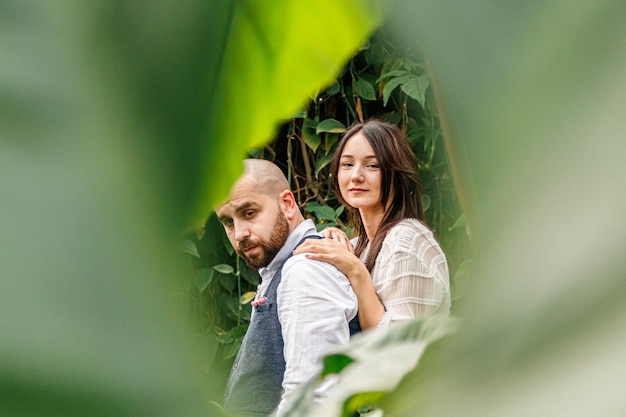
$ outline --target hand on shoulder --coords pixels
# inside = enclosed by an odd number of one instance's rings
[[[344,231],[339,228],[330,226],[332,227],[327,227],[320,232],[323,237],[333,240],[341,244],[352,253],[354,254],[354,248],[352,244]]]

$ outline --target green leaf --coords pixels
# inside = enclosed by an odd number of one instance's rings
[[[227,264],[219,264],[212,267],[215,270],[223,274],[227,275],[234,274],[234,269],[231,265]]]
[[[422,107],[425,107],[425,99],[426,91],[430,84],[430,80],[427,74],[423,74],[419,76],[412,75],[406,82],[404,82],[401,86],[402,91],[410,97],[416,100],[420,103]]]
[[[354,362],[352,358],[344,354],[336,354],[327,356],[323,360],[323,371],[321,377],[331,374],[339,373],[348,365]]]
[[[239,300],[240,304],[247,304],[251,302],[254,298],[256,296],[256,292],[254,291],[249,291],[241,295]]]
[[[339,121],[332,118],[323,120],[317,124],[316,129],[316,133],[326,132],[333,133],[343,133],[346,129],[345,125]]]
[[[220,231],[221,238],[223,247],[226,248],[227,252],[232,256],[235,252],[235,251],[226,234],[222,228]]]
[[[0,109],[0,204],[1,208],[0,259],[3,281],[0,296],[1,415],[92,416],[133,415],[150,417],[207,415],[207,399],[219,395],[202,382],[204,362],[191,336],[195,326],[173,283],[186,282],[188,261],[175,247],[182,235],[205,221],[212,209],[227,197],[229,188],[242,169],[241,160],[249,149],[269,141],[280,121],[302,108],[308,95],[329,83],[383,17],[375,8],[356,1],[281,2],[194,0],[184,2],[116,0],[26,2],[19,0],[4,0],[0,7],[1,104]],[[33,246],[46,248],[29,257]],[[311,37],[311,27],[323,29]]]
[[[318,232],[320,232],[326,228],[329,227],[335,227],[339,225],[336,222],[332,221],[327,221],[329,222],[320,223],[316,223],[316,228]]]
[[[380,82],[386,79],[391,78],[406,77],[411,75],[411,73],[405,70],[393,70],[383,74],[378,78],[377,82]]]
[[[329,206],[321,205],[315,202],[310,202],[305,206],[305,210],[311,213],[315,214],[316,217],[321,220],[335,220],[335,210]]]
[[[230,359],[234,357],[237,353],[241,345],[243,340],[243,336],[236,339],[230,344],[226,346],[225,347],[223,353],[223,359]]]
[[[386,106],[389,98],[394,89],[400,85],[401,85],[410,79],[411,75],[411,74],[400,76],[399,77],[391,78],[385,85],[383,89],[383,105]]]
[[[314,96],[319,90],[335,81],[345,62],[355,53],[375,27],[382,22],[384,15],[380,2],[352,0],[322,1],[317,0],[306,2],[269,2],[257,1],[235,2],[228,40],[223,49],[224,53],[220,68],[221,79],[207,115],[205,138],[221,138],[216,142],[207,144],[197,158],[205,169],[193,195],[201,196],[191,217],[192,222],[203,220],[208,212],[227,196],[231,184],[241,173],[241,160],[246,150],[264,146],[275,134],[277,121],[285,119],[302,107],[306,97]],[[312,36],[311,28],[324,28]],[[221,178],[218,182],[211,182],[215,178]]]
[[[364,99],[374,101],[376,100],[376,92],[373,85],[368,81],[362,78],[360,78],[356,81],[355,86],[359,96]]]
[[[318,176],[320,171],[326,167],[332,160],[332,155],[330,154],[328,155],[322,155],[317,158],[316,163],[315,174],[316,178]]]
[[[248,328],[248,323],[243,325],[239,325],[234,327],[228,331],[217,335],[216,340],[221,344],[231,344],[236,340],[244,336]]]
[[[327,88],[325,92],[329,97],[334,95],[340,92],[340,90],[341,86],[340,86],[339,82],[335,81],[331,86]]]
[[[335,353],[325,359],[320,379],[324,376],[338,374],[338,382],[325,392],[324,402],[313,404],[304,400],[312,397],[315,386],[306,386],[290,399],[286,405],[287,415],[308,416],[341,416],[345,405],[350,399],[365,393],[380,393],[386,395],[394,390],[406,375],[416,367],[426,347],[458,331],[459,324],[456,320],[440,316],[431,316],[427,319],[401,322],[387,328],[379,329],[375,332],[364,332],[353,336],[348,346],[341,348]],[[349,406],[357,408],[375,399],[367,396]],[[376,402],[384,395],[375,397]]]
[[[231,275],[224,275],[220,274],[218,278],[218,280],[219,284],[229,292],[232,292],[235,288],[237,281],[237,279]]]
[[[372,66],[373,65],[381,63],[384,61],[385,55],[384,49],[380,42],[372,42],[365,55],[367,60],[368,65]]]
[[[325,138],[325,155],[332,155],[333,146],[337,143],[340,137],[340,135],[336,133],[326,133],[324,134]],[[317,172],[316,175],[317,177]]]
[[[181,246],[180,249],[181,251],[197,258],[200,258],[196,245],[193,241],[186,239],[181,242]]]
[[[348,398],[345,403],[342,412],[346,416],[351,416],[357,414],[360,416],[367,416],[367,413],[371,412],[375,409],[378,402],[385,397],[385,392],[362,392],[354,395]]]
[[[214,270],[210,268],[200,268],[196,270],[195,275],[194,284],[198,291],[203,292],[211,283],[214,276]]]
[[[315,152],[318,148],[321,143],[321,136],[316,132],[316,128],[318,123],[316,119],[306,118],[303,123],[302,136],[308,146]]]

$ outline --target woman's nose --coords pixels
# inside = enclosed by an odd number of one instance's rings
[[[355,167],[352,173],[351,177],[351,181],[356,182],[361,182],[363,181],[363,177],[361,169],[357,167]]]

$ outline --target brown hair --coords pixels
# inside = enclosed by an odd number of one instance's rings
[[[348,213],[349,225],[359,237],[355,250],[356,255],[360,257],[369,242],[362,222],[358,210],[350,206],[341,195],[338,182],[338,174],[340,158],[346,143],[354,135],[361,132],[373,149],[381,171],[381,190],[380,201],[385,209],[385,213],[372,242],[365,264],[367,268],[371,272],[385,237],[389,230],[400,221],[407,218],[414,218],[424,222],[424,212],[421,196],[421,186],[417,166],[417,159],[404,133],[396,126],[390,123],[374,119],[353,126],[345,132],[333,156],[332,165],[333,183],[335,192],[340,202],[345,205]]]

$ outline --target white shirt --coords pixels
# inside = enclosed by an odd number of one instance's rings
[[[449,272],[446,256],[430,230],[416,219],[404,219],[390,230],[384,240],[371,273],[372,280],[377,293],[386,310],[377,327],[381,328],[386,327],[394,322],[422,317],[435,312],[449,314],[451,304]],[[370,247],[368,246],[361,256],[361,260],[365,261]]]
[[[277,290],[278,317],[281,324],[284,344],[284,357],[286,364],[283,383],[284,394],[278,408],[278,415],[287,398],[297,386],[308,381],[322,369],[322,357],[332,352],[338,347],[348,343],[350,336],[348,322],[356,316],[358,307],[357,300],[348,279],[330,263],[306,259],[303,253],[289,258],[282,269],[282,278]],[[289,236],[284,246],[268,266],[259,271],[262,280],[258,290],[260,294],[264,293],[277,270],[304,236],[318,235],[313,221],[309,219],[299,225]]]

